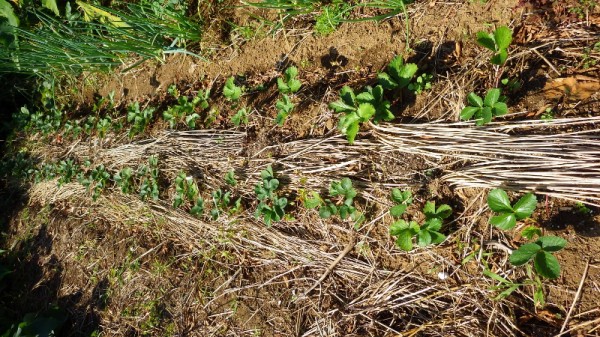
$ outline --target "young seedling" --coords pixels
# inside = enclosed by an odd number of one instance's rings
[[[132,189],[133,181],[133,171],[130,167],[125,167],[120,171],[115,174],[113,178],[117,186],[121,189],[122,193],[127,194],[131,193]]]
[[[127,122],[128,122],[133,124],[131,128],[129,134],[130,139],[137,134],[144,132],[145,128],[149,125],[153,117],[154,111],[155,113],[155,108],[151,107],[147,107],[140,111],[139,102],[136,101],[128,106],[127,118]]]
[[[208,100],[210,92],[199,91],[197,96],[190,101],[187,96],[180,96],[178,91],[174,85],[171,85],[168,90],[169,93],[177,99],[177,104],[168,108],[163,114],[163,118],[169,123],[170,128],[173,128],[182,121],[191,129],[195,129],[196,125],[196,121],[200,118],[199,114],[195,112],[198,107],[203,110],[209,107]]]
[[[293,94],[299,91],[302,85],[300,81],[296,78],[298,74],[298,70],[295,66],[291,66],[286,69],[284,73],[284,77],[282,79],[281,77],[277,79],[277,83],[278,89],[281,94]]]
[[[277,101],[276,106],[278,110],[278,111],[275,122],[280,126],[284,126],[283,125],[288,116],[290,115],[294,108],[294,103],[292,103],[290,96],[284,94],[281,99]]]
[[[233,76],[227,79],[224,86],[223,91],[223,95],[229,100],[234,102],[239,100],[241,96],[243,91],[243,87],[239,87],[234,83],[235,79]]]
[[[141,181],[139,194],[141,199],[145,200],[149,197],[154,200],[158,200],[159,198],[158,175],[159,176],[158,162],[158,158],[155,156],[151,156],[148,160],[148,165],[143,165],[138,168],[138,172],[137,174]]]
[[[340,91],[340,99],[329,104],[329,107],[337,113],[345,113],[340,119],[338,125],[338,129],[347,136],[348,142],[352,145],[358,132],[360,125],[368,121],[374,116],[374,123],[378,123],[381,120],[392,120],[394,117],[390,110],[390,103],[383,99],[383,87],[378,85],[375,88],[367,87],[365,91],[357,95],[354,92],[350,87],[344,86]]]
[[[392,90],[404,88],[408,85],[418,69],[417,65],[413,63],[404,63],[402,56],[396,56],[389,64],[387,67],[387,72],[379,73],[378,76],[378,80],[384,89],[388,90]]]
[[[202,216],[202,215],[204,212],[204,200],[202,197],[198,197],[194,205],[190,210],[190,214],[195,216],[198,217]]]
[[[567,242],[565,239],[554,236],[541,236],[535,242],[525,244],[521,246],[511,254],[509,260],[513,265],[518,266],[524,265],[533,259],[536,272],[543,277],[553,279],[558,278],[560,274],[560,265],[557,259],[551,254],[564,248]]]
[[[534,194],[529,193],[520,198],[513,206],[511,204],[507,194],[503,189],[495,189],[489,192],[487,200],[488,205],[492,211],[500,213],[497,215],[492,217],[489,221],[491,224],[503,230],[508,230],[514,228],[517,220],[521,220],[531,216],[537,205],[537,200]]]
[[[443,220],[450,216],[452,212],[451,206],[444,204],[436,208],[435,203],[430,201],[426,203],[423,209],[426,219],[422,225],[415,221],[408,221],[401,219],[394,222],[390,227],[390,234],[397,237],[396,242],[397,246],[403,250],[408,251],[413,250],[413,237],[416,237],[418,245],[422,247],[443,242],[447,237],[439,231],[442,226]]]
[[[405,191],[401,191],[397,188],[393,188],[391,192],[391,198],[395,205],[390,209],[390,213],[393,217],[398,218],[402,216],[406,210],[409,205],[412,204],[413,200],[411,191],[407,190]]]
[[[491,122],[493,117],[505,115],[508,111],[506,103],[502,101],[503,99],[500,94],[500,89],[495,88],[488,91],[484,99],[474,93],[470,93],[467,98],[470,104],[461,111],[460,116],[461,120],[469,120],[475,116],[476,121],[476,125],[480,126]]]
[[[329,188],[329,199],[322,199],[317,192],[311,192],[312,197],[304,198],[304,206],[310,209],[318,208],[319,216],[323,219],[327,219],[337,215],[343,220],[349,218],[355,222],[354,227],[358,228],[365,218],[363,214],[357,210],[354,204],[354,199],[357,195],[357,192],[352,185],[352,181],[348,178],[344,178],[340,181],[332,181]]]
[[[91,182],[96,182],[93,186],[92,195],[92,200],[96,201],[106,186],[111,176],[105,168],[103,164],[100,164],[91,171]]]
[[[187,200],[191,202],[195,202],[198,198],[199,192],[197,185],[194,180],[192,176],[186,176],[185,172],[180,172],[177,176],[175,180],[175,186],[176,192],[173,203],[173,208],[178,208]]]
[[[227,184],[233,187],[237,185],[237,181],[235,177],[235,173],[234,170],[231,170],[227,172],[224,179]]]
[[[487,32],[481,31],[477,33],[477,43],[495,53],[491,58],[490,62],[495,65],[502,66],[504,65],[507,59],[508,55],[508,48],[512,40],[512,32],[509,28],[505,26],[501,26],[496,29],[492,34]]]
[[[213,207],[210,212],[211,216],[213,220],[217,220],[223,211],[225,211],[229,206],[231,199],[231,192],[224,192],[220,189],[217,190],[212,192]]]
[[[431,81],[433,77],[433,75],[425,73],[423,73],[416,78],[416,80],[408,85],[408,89],[418,95],[422,93],[423,91],[431,89]]]
[[[58,182],[58,186],[68,183],[76,176],[78,172],[78,168],[71,159],[67,159],[59,162],[57,168],[57,174],[59,177]]]
[[[276,192],[279,186],[279,180],[274,177],[274,175],[271,165],[265,170],[261,171],[261,175],[262,183],[257,184],[255,187],[255,192],[260,202],[256,209],[255,216],[258,218],[262,217],[267,226],[271,226],[273,221],[280,221],[285,216],[285,208],[287,205],[287,198],[278,196]]]
[[[238,110],[236,114],[231,117],[231,121],[235,126],[239,126],[242,124],[247,124],[248,122],[248,118],[246,110],[246,108],[242,108]]]

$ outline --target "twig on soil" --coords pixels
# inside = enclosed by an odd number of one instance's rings
[[[558,336],[562,335],[566,328],[570,319],[572,313],[574,309],[576,304],[580,298],[581,292],[587,276],[590,264],[590,259],[588,258],[586,265],[579,284],[578,289],[576,293],[570,308],[568,312],[561,328],[560,333],[556,336]]]

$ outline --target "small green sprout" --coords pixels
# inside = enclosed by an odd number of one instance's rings
[[[145,200],[149,197],[154,200],[158,200],[159,198],[158,175],[159,177],[158,158],[155,156],[150,156],[148,160],[148,165],[141,165],[138,169],[137,175],[140,179],[140,189],[139,193],[141,200]]]
[[[521,220],[531,216],[537,205],[537,200],[535,194],[529,193],[520,198],[513,206],[511,204],[507,194],[503,189],[495,189],[490,191],[487,199],[488,205],[492,211],[500,213],[497,215],[492,217],[489,221],[491,224],[503,230],[508,230],[514,228],[517,220]]]
[[[476,119],[476,125],[480,126],[491,122],[492,118],[496,116],[500,116],[504,115],[508,112],[508,108],[500,94],[500,89],[494,88],[488,91],[484,99],[474,93],[470,93],[467,98],[471,105],[466,107],[461,112],[459,117],[463,120],[469,120],[474,116]]]
[[[282,79],[281,77],[277,79],[277,83],[278,89],[281,94],[293,94],[299,91],[302,85],[300,81],[296,78],[298,75],[298,70],[295,66],[291,66],[286,69],[284,73],[284,77]]]
[[[121,189],[122,193],[127,194],[131,193],[132,189],[133,181],[133,171],[130,167],[126,167],[121,170],[115,174],[113,178],[117,186]]]
[[[248,118],[246,108],[242,108],[238,110],[236,114],[231,117],[231,121],[235,126],[239,126],[242,124],[247,124],[248,122]]]
[[[225,176],[225,182],[229,185],[233,187],[237,185],[237,181],[235,177],[235,173],[234,170],[231,170],[227,172]]]
[[[337,215],[343,220],[349,218],[355,222],[354,227],[358,228],[365,218],[363,214],[357,210],[354,204],[354,199],[357,195],[357,192],[352,185],[352,181],[348,178],[344,178],[340,181],[332,181],[329,188],[329,199],[322,199],[317,192],[311,192],[311,197],[305,197],[303,202],[305,207],[309,209],[318,208],[319,216],[324,219],[327,219]]]
[[[243,89],[242,87],[239,87],[234,83],[235,79],[232,75],[231,77],[230,76],[226,81],[223,90],[223,94],[228,100],[233,101],[238,101],[242,95]]]
[[[128,106],[127,111],[127,122],[131,123],[133,124],[131,128],[129,133],[129,137],[131,138],[136,135],[142,133],[145,129],[150,123],[153,117],[156,108],[151,107],[147,107],[140,111],[139,102],[136,101]]]
[[[193,207],[190,210],[190,214],[196,216],[196,217],[200,217],[204,212],[205,207],[204,204],[204,200],[202,197],[198,197],[195,202]]]
[[[91,172],[90,177],[91,182],[96,182],[92,187],[92,198],[95,202],[110,180],[111,176],[105,168],[102,163],[94,168]]]
[[[406,210],[409,205],[413,202],[412,194],[410,190],[402,191],[394,187],[391,192],[391,198],[395,205],[390,209],[390,213],[393,217],[398,218],[402,216]]]
[[[180,172],[177,176],[175,180],[175,186],[176,192],[173,203],[173,208],[178,208],[187,200],[191,202],[195,202],[198,199],[199,191],[198,187],[194,180],[192,176],[186,176],[185,172]]]
[[[423,73],[416,78],[416,80],[408,85],[408,90],[412,91],[416,94],[418,95],[422,93],[423,91],[431,89],[431,80],[433,79],[433,75],[425,73]]]
[[[279,180],[274,177],[274,175],[271,165],[261,172],[262,183],[257,184],[255,187],[255,193],[260,202],[256,209],[255,216],[258,218],[262,217],[267,226],[271,226],[272,222],[279,221],[284,218],[285,213],[285,209],[288,203],[287,198],[278,196],[276,192],[279,186]]]
[[[443,242],[447,237],[440,232],[444,219],[448,218],[452,212],[450,205],[442,204],[437,209],[434,202],[430,201],[426,203],[423,209],[426,219],[422,225],[415,221],[407,221],[403,219],[396,220],[390,227],[390,234],[397,237],[396,242],[397,246],[403,250],[408,251],[413,250],[413,237],[416,237],[418,245],[422,247]]]
[[[525,244],[521,246],[511,254],[509,259],[510,263],[516,266],[521,266],[533,259],[536,272],[543,277],[553,279],[558,278],[560,274],[560,265],[557,259],[551,254],[564,248],[567,242],[565,239],[554,236],[540,236],[536,242]]]
[[[387,67],[387,72],[379,73],[378,76],[378,80],[384,89],[388,90],[392,90],[404,88],[408,85],[418,69],[417,65],[413,63],[404,63],[402,56],[396,56],[389,64]]]
[[[495,53],[491,58],[490,62],[495,65],[503,66],[507,60],[508,54],[508,48],[512,41],[512,30],[505,26],[501,26],[496,29],[493,34],[482,31],[477,33],[477,43]]]
[[[280,126],[282,126],[289,115],[290,115],[294,108],[294,103],[292,103],[290,96],[284,94],[281,99],[277,101],[276,106],[277,110],[278,108],[278,112],[275,122]]]

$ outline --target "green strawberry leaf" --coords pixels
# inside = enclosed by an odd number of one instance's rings
[[[390,214],[394,217],[399,217],[403,215],[407,208],[407,205],[405,204],[394,205],[390,210]]]
[[[413,246],[412,241],[412,237],[413,235],[409,229],[405,229],[403,230],[402,230],[398,233],[396,243],[398,247],[405,251],[409,251],[412,250]]]
[[[467,106],[461,111],[460,115],[460,119],[463,120],[469,120],[482,108],[477,107]]]
[[[560,265],[557,259],[553,255],[549,253],[544,251],[539,251],[536,255],[534,259],[534,266],[538,274],[546,278],[553,279],[560,277]]]
[[[496,43],[494,39],[494,36],[486,32],[482,31],[478,32],[477,31],[476,37],[477,35],[477,42],[482,46],[490,50],[495,52],[496,50]]]
[[[537,204],[537,200],[535,195],[531,193],[527,193],[527,194],[521,197],[513,207],[514,212],[517,219],[520,220],[528,217],[532,214],[535,209]]]
[[[498,27],[494,33],[494,39],[497,45],[500,50],[508,48],[512,41],[512,32],[509,28],[505,26],[500,26],[502,27]]]
[[[504,190],[500,189],[495,189],[490,191],[487,198],[487,202],[490,209],[496,212],[513,212],[513,209],[511,205],[507,194]]]
[[[544,251],[549,252],[559,251],[560,250],[564,248],[567,243],[568,242],[564,239],[560,237],[554,236],[541,236],[536,242],[536,244],[540,245]]]
[[[495,88],[488,90],[488,91],[484,99],[484,105],[487,107],[492,107],[497,103],[500,96],[500,89],[496,88]]]
[[[516,223],[516,219],[514,214],[512,213],[501,213],[500,215],[492,217],[489,222],[500,229],[505,230],[509,230],[515,227]]]
[[[541,246],[535,243],[528,243],[521,246],[516,250],[512,252],[509,259],[510,263],[516,266],[523,265],[532,259],[537,253],[541,251]]]
[[[467,96],[467,99],[471,106],[482,108],[483,106],[483,100],[476,94],[472,92]]]

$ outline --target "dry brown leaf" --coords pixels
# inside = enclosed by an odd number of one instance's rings
[[[543,90],[544,92],[544,96],[549,99],[557,99],[566,96],[567,99],[574,100],[583,100],[588,98],[600,90],[600,82],[598,79],[584,76],[574,76],[576,77],[560,78],[554,79],[546,84]]]

